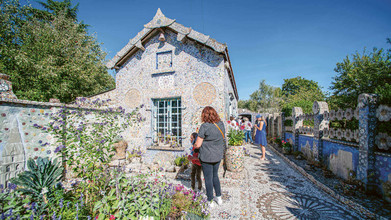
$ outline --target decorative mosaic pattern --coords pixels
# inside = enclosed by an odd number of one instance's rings
[[[290,193],[275,192],[273,193],[268,193],[260,196],[257,202],[257,207],[262,214],[264,218],[269,219],[358,219],[343,209],[335,204],[318,198],[302,194],[294,193],[296,194]]]
[[[193,95],[194,99],[196,100],[199,105],[204,106],[211,105],[215,99],[216,97],[216,90],[214,86],[212,84],[204,82],[199,84],[194,88]]]
[[[229,146],[229,147],[226,152],[226,156],[227,168],[229,171],[236,172],[240,172],[244,167],[244,151],[242,146]]]
[[[125,100],[125,105],[129,107],[130,108],[134,108],[140,106],[141,97],[140,96],[140,92],[136,89],[130,89],[125,95],[124,102]]]
[[[0,184],[5,184],[3,183],[25,169],[25,164],[28,158],[46,157],[50,157],[54,156],[55,140],[47,133],[43,133],[40,129],[34,128],[33,124],[48,124],[50,121],[50,115],[56,108],[43,108],[39,106],[32,106],[28,107],[7,105],[3,104],[0,108],[0,172]]]

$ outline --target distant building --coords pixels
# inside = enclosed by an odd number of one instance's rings
[[[182,147],[190,146],[188,139],[191,133],[196,131],[200,124],[199,119],[203,108],[209,105],[214,107],[225,122],[232,115],[236,117],[238,96],[235,80],[228,52],[227,46],[203,34],[177,23],[174,19],[170,19],[164,16],[159,8],[154,18],[143,27],[145,28],[133,38],[129,42],[112,60],[108,62],[107,67],[116,70],[116,89],[95,96],[92,98],[108,98],[129,110],[142,106],[139,111],[147,118],[143,125],[131,131],[126,139],[130,140],[130,144],[153,148],[158,145],[163,149],[182,149]]]

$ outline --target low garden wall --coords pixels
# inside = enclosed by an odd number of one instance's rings
[[[391,108],[387,106],[377,104],[376,95],[363,94],[359,96],[357,109],[336,110],[329,110],[327,102],[315,102],[313,106],[313,113],[305,115],[300,107],[294,107],[292,111],[292,116],[286,117],[282,114],[283,121],[281,127],[283,140],[292,144],[293,150],[302,152],[308,160],[317,161],[321,163],[338,176],[346,180],[351,179],[359,180],[363,183],[367,190],[381,192],[387,199],[391,201],[391,138],[390,134],[384,133],[384,127],[390,126],[391,114]],[[358,129],[338,128],[333,128],[329,126],[331,121],[341,121],[345,122],[354,120],[358,121]],[[312,126],[303,126],[304,120],[311,122]],[[292,122],[286,124],[286,120],[291,120]],[[289,127],[284,126],[285,124],[293,125]]]

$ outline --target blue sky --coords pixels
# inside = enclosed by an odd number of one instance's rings
[[[157,8],[161,8],[166,17],[174,19],[179,23],[208,35],[223,43],[227,43],[238,89],[240,99],[248,99],[250,94],[258,88],[260,80],[265,79],[267,84],[275,86],[281,86],[284,79],[299,76],[316,81],[327,91],[335,74],[334,69],[337,62],[341,62],[345,57],[357,51],[362,52],[365,47],[370,50],[374,47],[390,49],[391,45],[386,44],[386,38],[391,38],[391,0],[268,0],[218,0],[176,0],[170,1],[158,0],[73,0],[74,3],[80,3],[79,8],[78,18],[91,26],[88,31],[96,34],[97,40],[103,44],[103,48],[108,54],[106,58],[110,59],[153,18],[156,12]]]

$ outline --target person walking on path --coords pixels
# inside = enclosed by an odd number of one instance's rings
[[[258,114],[256,117],[257,121],[255,125],[254,126],[256,129],[255,139],[254,142],[256,145],[260,145],[262,151],[262,155],[261,160],[264,160],[265,158],[265,148],[267,145],[266,132],[266,128],[267,124],[265,120],[262,115]]]
[[[207,106],[202,110],[201,120],[203,123],[200,128],[198,133],[198,137],[195,144],[195,149],[199,149],[199,158],[201,162],[202,169],[205,181],[206,192],[210,207],[214,207],[213,199],[215,200],[218,205],[222,205],[221,192],[221,188],[219,179],[218,175],[218,171],[220,163],[223,158],[225,146],[224,139],[225,129],[224,125],[219,116],[213,107]],[[213,198],[213,197],[213,188],[217,197]]]
[[[245,139],[246,143],[250,143],[248,141],[250,140],[251,143],[253,143],[251,132],[252,126],[252,124],[246,116],[244,119],[244,123]]]
[[[201,169],[201,164],[198,158],[199,150],[200,149],[195,149],[194,147],[198,134],[196,133],[192,133],[190,139],[190,140],[192,144],[191,150],[191,154],[188,157],[188,159],[192,162],[191,175],[191,186],[194,191],[195,189],[195,184],[197,178],[198,186],[198,191],[201,191],[202,187],[201,175],[202,167]]]

